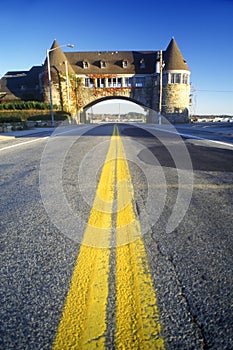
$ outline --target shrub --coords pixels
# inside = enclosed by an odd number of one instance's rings
[[[25,122],[28,120],[31,121],[36,121],[40,120],[45,121],[51,121],[51,115],[50,110],[33,109],[27,110],[21,110],[17,109],[13,110],[8,110],[4,109],[6,110],[0,110],[0,124],[4,123]],[[55,111],[54,114],[54,120],[58,121],[62,121],[68,119],[69,119],[70,115],[68,112],[62,111]]]
[[[0,117],[0,123],[14,123],[21,122],[21,118],[13,116],[8,116],[10,117],[5,116],[7,117]]]
[[[46,103],[37,101],[14,101],[16,102],[1,103],[0,106],[0,110],[24,110],[33,109],[46,110],[50,109],[50,105]],[[54,109],[57,109],[57,107],[58,106],[54,105]]]
[[[38,114],[36,115],[30,116],[26,119],[29,121],[36,121],[40,120],[45,121],[51,120],[51,114]],[[69,118],[70,114],[66,112],[62,111],[56,111],[54,114],[54,120],[60,121],[67,120],[65,119]]]

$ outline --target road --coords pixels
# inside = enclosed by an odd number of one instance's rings
[[[233,272],[232,202],[233,186],[233,137],[180,126],[177,131],[171,127],[150,125],[95,125],[58,128],[51,137],[49,132],[1,141],[0,146],[1,168],[1,274],[0,349],[127,349],[217,349],[233,349]]]

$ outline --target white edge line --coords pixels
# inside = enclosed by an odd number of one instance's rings
[[[58,133],[53,135],[52,133],[50,136],[46,136],[39,138],[23,142],[8,146],[1,148],[0,147],[0,152],[8,149],[19,147],[23,145],[25,145],[29,143],[36,142],[42,140],[43,140],[54,137],[71,132],[72,132],[77,129],[75,127],[74,129]],[[86,126],[85,126],[81,129],[86,128],[90,125]]]
[[[1,148],[0,147],[0,152],[5,150],[21,146],[29,143],[36,142],[40,140],[43,140],[50,137],[48,136],[40,138],[39,138],[28,141],[23,142],[8,146]]]
[[[177,132],[165,130],[152,126],[152,128],[159,131],[173,134],[177,134],[184,137],[194,139],[208,141],[210,142],[219,144],[227,146],[231,148],[233,148],[233,144],[219,141],[215,140],[208,139],[201,137],[188,134],[178,132],[177,130]]]

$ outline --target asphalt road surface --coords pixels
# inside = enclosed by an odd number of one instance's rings
[[[233,135],[210,134],[187,127],[178,127],[181,137],[173,127],[148,125],[107,124],[57,128],[51,137],[48,132],[2,141],[0,145],[1,170],[0,185],[1,238],[0,242],[1,274],[0,349],[139,349],[197,350],[202,349],[233,350],[233,209]]]

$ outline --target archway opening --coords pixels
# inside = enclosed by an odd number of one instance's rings
[[[83,122],[90,123],[106,123],[110,122],[129,123],[145,123],[147,119],[149,112],[148,108],[138,103],[128,99],[124,98],[107,98],[99,100],[93,102],[84,108],[84,115],[85,121]]]

